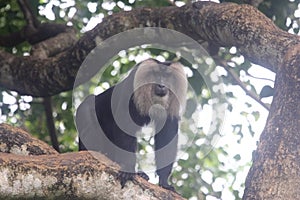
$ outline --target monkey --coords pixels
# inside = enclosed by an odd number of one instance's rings
[[[154,141],[156,173],[159,177],[159,186],[169,190],[175,191],[174,187],[167,182],[177,155],[178,131],[179,122],[183,113],[185,108],[187,88],[187,79],[182,65],[178,62],[163,62],[150,58],[136,65],[125,79],[98,95],[91,95],[86,98],[77,109],[76,116],[76,124],[79,134],[79,151],[88,150],[99,151],[120,165],[121,169],[118,176],[122,189],[128,180],[133,180],[135,175],[139,175],[148,181],[149,178],[145,172],[135,172],[137,143],[136,132],[149,123],[154,122],[155,132]]]

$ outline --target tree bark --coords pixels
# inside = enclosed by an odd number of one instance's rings
[[[284,57],[284,61],[279,67],[277,73],[275,85],[275,92],[266,126],[261,136],[259,145],[254,157],[254,161],[246,181],[246,187],[243,199],[251,199],[278,200],[282,199],[289,200],[300,199],[300,192],[299,188],[300,180],[300,145],[299,147],[300,136],[300,69],[299,65],[300,61],[300,43],[287,49]]]
[[[43,59],[30,56],[28,57],[20,57],[4,52],[0,51],[0,85],[6,88],[17,91],[21,94],[25,94],[35,96],[50,96],[72,89],[76,74],[81,64],[91,50],[95,48],[98,41],[102,41],[114,35],[133,28],[142,27],[162,27],[176,30],[185,34],[191,37],[197,41],[206,41],[217,46],[236,46],[240,49],[241,53],[252,61],[276,72],[277,68],[282,62],[286,49],[290,46],[296,45],[300,41],[299,37],[285,32],[276,27],[271,20],[266,17],[256,9],[249,5],[239,5],[231,3],[226,3],[218,4],[210,2],[197,2],[180,8],[176,7],[154,8],[142,8],[134,10],[130,12],[121,12],[107,17],[97,26],[92,30],[86,33],[80,38],[76,44],[69,48],[65,48],[62,52],[52,57]],[[52,46],[59,45],[53,42]]]
[[[44,142],[32,137],[32,136],[25,131],[19,128],[15,128],[9,125],[5,124],[0,124],[0,152],[7,153],[9,153],[19,155],[47,155],[58,154],[58,152],[56,151]]]
[[[12,198],[17,199],[37,198],[48,199],[105,199],[109,200],[114,199],[177,199],[179,200],[184,199],[177,194],[150,183],[138,176],[132,181],[129,181],[122,190],[117,177],[120,167],[103,155],[97,152],[91,152],[85,151],[73,153],[58,154],[55,150],[39,140],[33,138],[23,130],[9,126],[1,123],[0,128],[1,133],[0,136],[0,152],[11,152],[9,153],[0,153],[0,199]],[[8,144],[4,149],[3,144]]]

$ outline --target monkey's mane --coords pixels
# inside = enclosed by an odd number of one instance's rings
[[[150,108],[155,105],[161,105],[165,110],[169,116],[174,117],[180,118],[185,108],[187,87],[187,79],[183,69],[183,66],[179,63],[172,63],[167,66],[152,59],[148,59],[141,63],[137,68],[135,72],[134,81],[134,92],[133,99],[136,106],[141,115],[149,115]],[[168,91],[167,95],[162,97],[155,95],[154,88],[154,84],[161,84],[167,87]]]

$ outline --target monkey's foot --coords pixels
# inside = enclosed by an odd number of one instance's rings
[[[137,175],[143,178],[148,181],[149,180],[149,176],[144,172],[141,171],[136,173],[128,172],[126,172],[120,171],[118,174],[117,178],[120,182],[122,190],[123,189],[127,181],[131,181],[133,180],[135,175]]]
[[[163,188],[171,191],[177,193],[174,187],[168,184],[159,184],[159,186],[161,186]]]
[[[147,181],[149,180],[149,176],[144,172],[143,171],[139,171],[138,173],[137,171],[137,175],[141,177]]]
[[[136,173],[128,172],[126,172],[120,171],[118,174],[117,178],[120,182],[122,190],[123,189],[127,181],[131,180],[131,181],[133,180],[135,175],[136,175]]]

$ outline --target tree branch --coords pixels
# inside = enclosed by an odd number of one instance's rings
[[[253,7],[248,5],[239,5],[231,3],[218,4],[210,2],[197,2],[183,7],[147,8],[142,8],[134,10],[130,12],[121,12],[107,17],[97,26],[92,30],[84,34],[74,46],[59,54],[52,58],[41,59],[37,59],[33,57],[27,58],[20,58],[0,51],[0,85],[6,88],[17,91],[21,94],[25,94],[35,96],[50,96],[73,88],[73,84],[78,70],[81,64],[88,54],[96,47],[97,41],[102,41],[118,33],[137,27],[165,27],[174,29],[187,35],[198,41],[203,40],[218,46],[234,46],[238,47],[242,54],[254,63],[259,64],[271,70],[276,72],[278,66],[283,62],[282,57],[289,48],[299,43],[300,41],[299,37],[285,32],[276,27],[273,22]]]
[[[35,138],[34,138],[29,134],[23,130],[19,128],[15,128],[9,125],[5,124],[0,124],[0,152],[21,155],[53,155],[51,154],[57,155],[58,153],[52,148],[47,144]]]
[[[0,46],[11,47],[12,47],[25,41],[27,41],[31,44],[35,44],[42,41],[55,36],[59,34],[60,33],[65,32],[68,27],[65,25],[59,24],[47,23],[41,24],[38,20],[27,1],[28,0],[18,0],[18,2],[19,6],[22,11],[27,24],[26,25],[23,29],[17,32],[11,34],[7,36],[0,36]]]
[[[246,70],[246,75],[255,79],[263,80],[273,82],[274,84],[274,80],[267,78],[261,77],[257,77],[252,75],[247,71]]]
[[[58,152],[60,152],[59,144],[58,141],[55,126],[53,116],[52,105],[51,101],[51,97],[45,97],[43,102],[45,111],[46,118],[46,122],[48,129],[52,145],[54,149]]]
[[[0,151],[4,150],[12,153],[0,153],[0,199],[11,197],[18,199],[23,198],[62,199],[162,199],[175,199],[181,200],[184,199],[177,194],[150,183],[139,176],[135,177],[133,181],[129,181],[123,189],[116,177],[120,169],[118,165],[99,153],[85,151],[73,153],[59,154],[53,149],[42,142],[33,138],[23,130],[14,128],[8,125],[0,124]],[[39,148],[40,143],[42,146]]]
[[[30,7],[30,5],[29,5],[27,0],[18,0],[18,3],[22,11],[24,16],[27,23],[28,28],[32,31],[36,31],[36,28],[38,28],[40,24],[40,23],[37,19],[37,18]]]
[[[217,60],[217,65],[219,65],[223,67],[234,80],[248,96],[249,96],[262,106],[268,111],[269,111],[270,107],[271,106],[267,105],[261,101],[261,99],[254,93],[246,88],[245,84],[241,81],[234,71],[234,70],[229,67],[225,62],[219,59],[215,59],[216,62]]]
[[[77,42],[78,38],[77,38],[75,30],[70,27],[63,32],[54,37],[52,37],[42,42],[36,44],[32,46],[31,52],[31,57],[38,59],[46,59],[50,57],[53,57],[64,51],[69,49]]]
[[[55,155],[23,156],[10,154],[0,153],[0,174],[1,176],[0,197],[3,198],[13,197],[17,199],[22,198],[65,199],[134,199],[138,200],[143,199],[184,199],[177,194],[159,187],[148,182],[140,177],[135,177],[133,182],[129,181],[123,189],[116,178],[118,173],[119,167],[114,163],[101,154],[94,152],[89,152],[70,153]]]
[[[0,46],[7,47],[12,47],[17,45],[23,42],[27,41],[31,44],[35,44],[39,42],[43,41],[49,38],[54,37],[60,33],[65,32],[67,28],[70,28],[65,25],[61,24],[48,23],[44,23],[39,26],[39,27],[34,30],[36,31],[29,31],[27,26],[26,26],[21,30],[17,32],[12,33],[9,35],[1,35],[0,38]]]

